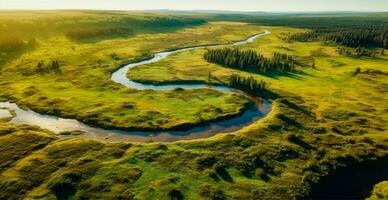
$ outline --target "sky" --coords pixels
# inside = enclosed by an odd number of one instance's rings
[[[288,12],[303,11],[388,11],[388,0],[0,0],[0,9],[90,9],[113,10],[148,10],[159,9],[182,10],[223,10],[246,11]]]

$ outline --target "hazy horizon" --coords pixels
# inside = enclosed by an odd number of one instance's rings
[[[350,12],[388,12],[388,0],[372,0],[368,1],[362,0],[343,0],[339,2],[336,0],[318,0],[314,1],[308,0],[295,0],[291,2],[286,0],[242,0],[238,2],[229,0],[212,0],[214,1],[200,0],[195,1],[189,0],[184,2],[177,0],[167,0],[155,2],[148,0],[144,0],[140,2],[133,1],[119,0],[104,1],[100,0],[83,0],[81,1],[73,0],[0,0],[0,9],[5,10],[41,10],[64,9],[79,9],[102,10],[164,10],[187,11],[240,11],[263,12]]]

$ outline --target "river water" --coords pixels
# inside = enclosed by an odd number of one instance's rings
[[[80,131],[84,133],[75,136],[80,137],[100,139],[114,141],[127,141],[136,142],[157,141],[168,142],[180,140],[186,140],[210,137],[220,133],[224,133],[233,132],[251,124],[267,115],[271,110],[271,105],[266,99],[255,98],[253,102],[257,103],[252,108],[247,110],[240,115],[230,119],[212,122],[184,131],[128,131],[105,129],[92,127],[74,119],[66,119],[55,116],[40,114],[33,111],[19,108],[15,103],[5,102],[0,102],[0,108],[6,108],[14,111],[16,115],[10,122],[17,124],[24,124],[35,125],[52,131],[58,133],[69,131]],[[187,89],[193,89],[210,88],[222,92],[233,92],[233,89],[226,86],[211,86],[204,84],[175,84],[161,85],[145,84],[132,81],[127,77],[127,73],[131,68],[157,62],[175,53],[203,48],[216,48],[242,45],[253,42],[258,38],[271,33],[268,31],[264,31],[245,40],[226,45],[214,45],[193,47],[189,47],[176,50],[161,52],[154,55],[151,59],[129,64],[119,69],[113,73],[111,78],[115,82],[127,87],[139,90],[144,90],[148,89],[155,90],[170,90],[178,88]],[[64,138],[71,137],[76,137],[71,134],[69,135],[60,135]],[[0,109],[0,119],[3,112],[10,112]]]

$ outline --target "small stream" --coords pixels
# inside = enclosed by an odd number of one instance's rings
[[[219,133],[227,133],[236,131],[255,122],[268,114],[271,110],[271,105],[267,100],[254,97],[255,105],[240,115],[232,118],[215,122],[210,122],[185,131],[128,131],[105,129],[93,127],[87,125],[74,119],[66,119],[54,116],[40,114],[30,110],[25,110],[18,107],[15,103],[5,102],[0,102],[0,117],[11,110],[16,114],[10,122],[16,124],[24,124],[35,125],[52,131],[58,133],[73,131],[77,131],[83,134],[75,135],[78,137],[101,139],[113,141],[127,141],[136,142],[157,141],[168,142],[180,140],[186,140],[211,137]],[[212,86],[205,84],[175,84],[161,85],[145,84],[132,81],[127,76],[128,71],[134,67],[157,62],[175,53],[197,49],[206,48],[214,48],[235,46],[242,45],[253,42],[258,38],[271,33],[268,31],[264,31],[245,40],[226,45],[213,45],[193,47],[189,47],[176,50],[162,52],[155,54],[153,58],[138,62],[129,64],[121,68],[112,74],[112,80],[127,87],[139,90],[144,90],[148,89],[155,90],[170,90],[178,88],[187,89],[195,89],[208,88],[223,92],[234,92],[233,89],[226,86]],[[73,134],[65,135],[61,134],[62,138],[75,137]]]
[[[180,52],[189,51],[197,49],[212,48],[218,48],[227,47],[238,46],[254,42],[258,38],[272,33],[266,30],[249,38],[248,39],[230,44],[222,45],[213,45],[182,48],[180,49],[168,51],[157,53],[150,59],[134,63],[129,64],[119,69],[113,73],[111,77],[114,82],[121,84],[127,87],[132,88],[139,90],[144,90],[148,89],[153,90],[172,90],[177,88],[188,89],[194,89],[209,88],[220,91],[225,92],[230,92],[231,88],[224,86],[210,86],[206,84],[173,84],[163,85],[145,84],[136,82],[129,79],[127,75],[129,70],[133,68],[138,66],[145,65],[157,62],[162,60],[173,54],[175,54]]]

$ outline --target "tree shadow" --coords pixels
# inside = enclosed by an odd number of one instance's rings
[[[282,114],[278,114],[280,115],[277,115],[277,119],[278,118],[287,124],[295,127],[300,129],[303,128],[303,125],[294,119],[288,117]]]
[[[280,94],[279,96],[278,94],[266,89],[264,90],[262,90],[257,96],[261,97],[265,99],[273,100],[279,98],[280,98]]]
[[[293,134],[292,134],[287,137],[288,141],[289,141],[297,145],[298,145],[307,150],[313,150],[317,149],[313,146],[304,141],[300,136]]]
[[[304,79],[301,75],[291,72],[269,72],[267,73],[262,73],[262,75],[267,77],[275,79],[279,79],[279,77],[286,77],[299,80],[303,80]]]
[[[304,76],[316,77],[314,75],[310,74],[307,73],[299,70],[295,70],[291,72],[275,72],[259,73],[257,73],[267,77],[279,80],[279,77],[286,77],[298,80],[303,80],[305,79]]]
[[[294,103],[289,101],[286,99],[281,99],[281,101],[280,102],[284,104],[290,108],[297,111],[302,112],[304,114],[311,115],[311,112]]]
[[[216,167],[216,169],[215,169],[217,174],[225,181],[228,182],[233,183],[234,181],[233,179],[228,172],[224,167]]]

